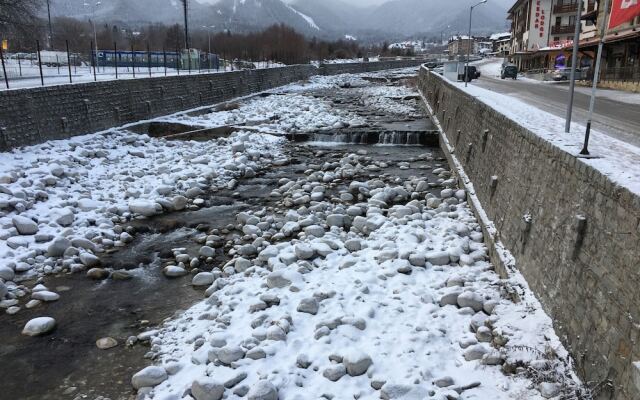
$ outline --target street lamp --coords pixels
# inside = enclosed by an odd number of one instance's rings
[[[210,71],[211,67],[211,29],[215,28],[215,25],[211,25],[213,26],[203,26],[201,27],[207,29],[208,35],[208,68]]]
[[[96,66],[97,68],[98,47],[97,39],[97,35],[95,23],[95,12],[97,7],[101,5],[101,1],[96,1],[92,6],[92,19],[90,20],[92,25],[93,31],[94,40],[95,52],[95,60]],[[84,2],[84,7],[89,6],[89,3]]]
[[[478,3],[470,7],[469,27],[467,55],[466,63],[465,68],[465,87],[467,87],[469,79],[469,63],[471,48],[471,42],[472,44],[471,37],[472,15],[473,9],[478,6],[487,3],[487,0],[483,0]]]
[[[52,26],[51,17],[50,4],[50,0],[46,0],[47,5],[48,23],[48,29],[49,33],[48,40],[48,47],[51,51],[52,47],[52,41],[53,37]]]

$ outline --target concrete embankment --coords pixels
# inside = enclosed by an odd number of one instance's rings
[[[442,146],[453,164],[458,163],[468,178],[467,185],[476,195],[493,226],[495,241],[505,246],[515,258],[515,262],[504,265],[504,274],[514,267],[520,270],[555,322],[556,330],[572,353],[583,379],[593,387],[598,386],[596,398],[632,400],[640,398],[640,350],[640,293],[637,288],[640,277],[638,257],[640,246],[640,198],[583,161],[551,144],[439,76],[422,68],[419,77],[419,87],[443,130]]]

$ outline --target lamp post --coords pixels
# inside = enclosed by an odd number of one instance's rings
[[[215,25],[211,25],[213,26],[201,26],[206,29],[207,29],[208,35],[208,58],[207,62],[208,66],[208,70],[210,70],[211,62],[211,29],[215,28]]]
[[[90,21],[92,25],[93,31],[95,50],[95,60],[96,66],[97,68],[98,47],[97,39],[97,35],[95,23],[95,12],[97,7],[101,5],[101,1],[96,1],[92,6],[92,18]],[[85,2],[83,6],[89,6],[89,4]]]
[[[483,0],[478,3],[470,7],[469,27],[468,34],[468,41],[467,56],[465,68],[465,87],[467,87],[469,79],[469,62],[472,43],[471,37],[472,17],[472,13],[474,8],[480,5],[487,3],[487,0]]]
[[[51,17],[50,4],[50,0],[47,0],[47,4],[48,24],[48,29],[49,33],[48,38],[48,48],[52,50],[52,41],[53,37],[52,26]]]

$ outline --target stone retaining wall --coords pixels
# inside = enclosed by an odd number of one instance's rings
[[[301,65],[267,69],[238,71],[225,73],[191,75],[97,82],[5,91],[0,91],[0,151],[7,151],[16,147],[40,143],[48,140],[68,138],[77,135],[91,133],[132,122],[156,117],[184,110],[213,104],[295,82],[318,74],[331,75],[418,66],[421,61],[407,60],[351,64],[322,65],[318,68],[310,65]]]
[[[585,381],[592,387],[610,380],[613,385],[600,387],[598,399],[640,400],[640,375],[636,361],[640,360],[640,289],[640,198],[573,156],[552,145],[488,106],[423,68],[420,72],[419,87],[441,124],[452,151],[451,155],[463,166],[488,217],[494,222],[498,237],[516,259],[516,264],[553,319],[556,330],[575,359],[577,369]]]

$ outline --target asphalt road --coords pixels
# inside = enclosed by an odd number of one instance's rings
[[[623,92],[620,96],[625,98],[626,102],[614,100],[617,92],[608,90],[605,95],[597,97],[592,125],[592,129],[640,147],[640,96],[628,95]],[[528,80],[502,80],[498,77],[482,76],[479,80],[473,81],[475,85],[496,92],[511,96],[533,106],[563,118],[565,117],[568,101],[568,83],[533,82]],[[586,126],[590,97],[590,89],[582,87],[576,88],[572,121]]]

